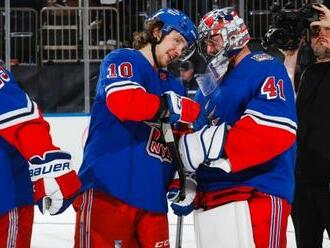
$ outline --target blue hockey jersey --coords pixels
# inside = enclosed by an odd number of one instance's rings
[[[18,151],[1,138],[0,139],[0,161],[1,165],[0,182],[0,193],[1,197],[0,212],[0,216],[8,212],[12,209],[18,207],[30,205],[33,205],[33,196],[32,185],[29,174],[28,170],[29,166],[28,162],[24,159]]]
[[[29,176],[28,163],[16,149],[0,137],[0,165],[1,169],[0,178],[0,216],[6,213],[13,208],[28,205],[33,205],[33,199],[32,184]],[[25,92],[20,89],[11,73],[4,68],[0,66],[0,131],[4,129],[39,117],[39,113],[36,104],[32,102]]]
[[[5,128],[38,118],[39,116],[39,112],[36,103],[30,100],[29,96],[23,91],[19,87],[13,75],[8,71],[4,68],[0,66],[0,97],[1,101],[0,112],[0,130]]]
[[[291,82],[284,66],[280,61],[262,52],[254,52],[245,57],[242,61],[229,71],[212,94],[206,97],[199,91],[195,99],[205,108],[214,124],[219,124],[225,122],[230,126],[225,144],[225,152],[231,164],[232,172],[226,173],[220,169],[203,166],[199,167],[197,174],[198,185],[200,191],[210,192],[240,186],[250,186],[261,192],[284,198],[291,202],[293,198],[294,184],[295,137],[296,133],[296,116],[294,98],[294,93]]]
[[[140,51],[129,49],[118,49],[107,55],[101,64],[99,78],[97,85],[96,100],[92,110],[89,132],[84,151],[83,161],[79,174],[83,184],[82,191],[92,188],[102,191],[136,207],[156,212],[167,212],[166,192],[169,181],[173,176],[174,170],[172,163],[172,158],[168,147],[163,141],[159,128],[143,121],[120,119],[107,107],[107,100],[117,92],[125,93],[127,90],[139,94],[134,90],[140,90],[139,92],[147,92],[157,96],[162,95],[165,91],[172,90],[181,95],[184,95],[184,88],[174,77],[164,72],[156,70],[149,62]],[[132,108],[140,102],[130,103],[131,99],[125,99]],[[149,104],[144,103],[146,112]],[[130,113],[135,116],[142,113]],[[120,109],[126,106],[116,106]]]

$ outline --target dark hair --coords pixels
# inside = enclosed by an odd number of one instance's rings
[[[157,29],[161,29],[164,23],[158,20],[149,20],[145,22],[144,27],[144,31],[140,32],[134,32],[133,35],[133,48],[138,49],[138,50],[143,48],[149,43],[155,42],[155,38],[153,35],[154,30]]]

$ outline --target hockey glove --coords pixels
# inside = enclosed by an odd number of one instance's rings
[[[51,215],[55,215],[64,211],[68,204],[64,204],[64,201],[73,197],[78,191],[81,185],[80,181],[75,171],[71,167],[71,154],[61,151],[50,151],[45,153],[43,157],[35,156],[30,159],[30,166],[29,170],[30,176],[34,189],[34,199],[38,206],[40,211],[44,214],[47,209]]]
[[[196,119],[193,124],[193,128],[196,132],[197,131],[201,129],[206,125],[209,123],[208,115],[207,114],[205,109],[204,108],[200,108],[200,112],[197,119]]]
[[[170,205],[175,215],[181,216],[183,215],[185,216],[189,214],[195,209],[195,205],[194,201],[196,196],[196,186],[197,184],[194,178],[194,174],[190,173],[187,173],[185,178],[186,182],[185,195],[185,199],[180,201],[179,199],[180,183],[176,175],[176,177],[171,183],[169,187],[167,197],[170,202],[172,202],[171,205]]]
[[[179,122],[192,124],[196,120],[198,116],[200,111],[200,104],[194,101],[189,98],[177,95],[174,91],[166,91],[161,98],[162,103],[158,115],[162,118],[168,118],[169,122],[172,124]]]
[[[224,123],[219,126],[205,126],[200,130],[196,132],[189,134],[184,135],[180,138],[179,143],[179,152],[183,163],[187,172],[192,172],[196,171],[201,164],[209,165],[213,164],[217,161],[224,160],[223,157],[224,153],[223,148],[225,140],[226,132],[226,124]],[[219,163],[224,171],[229,172],[231,171],[230,164],[228,163]]]

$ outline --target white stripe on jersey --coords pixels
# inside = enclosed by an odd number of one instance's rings
[[[22,123],[31,120],[39,118],[39,113],[38,108],[36,103],[30,100],[30,99],[27,94],[26,96],[27,100],[27,106],[24,108],[19,109],[11,111],[8,112],[1,115],[0,116],[0,129],[2,129]]]
[[[273,116],[265,115],[259,112],[249,109],[247,109],[244,114],[241,118],[242,119],[246,117],[251,117],[257,124],[262,125],[283,129],[290,132],[296,135],[297,123],[288,118],[282,117]]]
[[[129,81],[121,81],[119,82],[113,83],[107,86],[106,85],[105,91],[107,94],[107,96],[112,93],[118,91],[130,89],[135,89],[140,88],[146,91],[144,87],[139,84],[135,82]]]

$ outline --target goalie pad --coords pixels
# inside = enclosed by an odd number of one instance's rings
[[[253,233],[250,215],[249,206],[247,201],[236,201],[205,211],[202,208],[194,212],[194,223],[196,242],[197,248],[216,248],[220,247],[241,248],[251,248],[255,247],[253,236]]]
[[[209,165],[213,161],[219,160],[223,155],[223,148],[225,139],[226,131],[226,124],[224,123],[218,126],[205,126],[200,130],[196,132],[189,134],[184,135],[180,138],[179,143],[179,151],[181,158],[186,170],[189,172],[193,172],[197,170],[200,165],[204,162]],[[226,172],[230,172],[229,164],[224,164],[229,166],[223,168]]]

